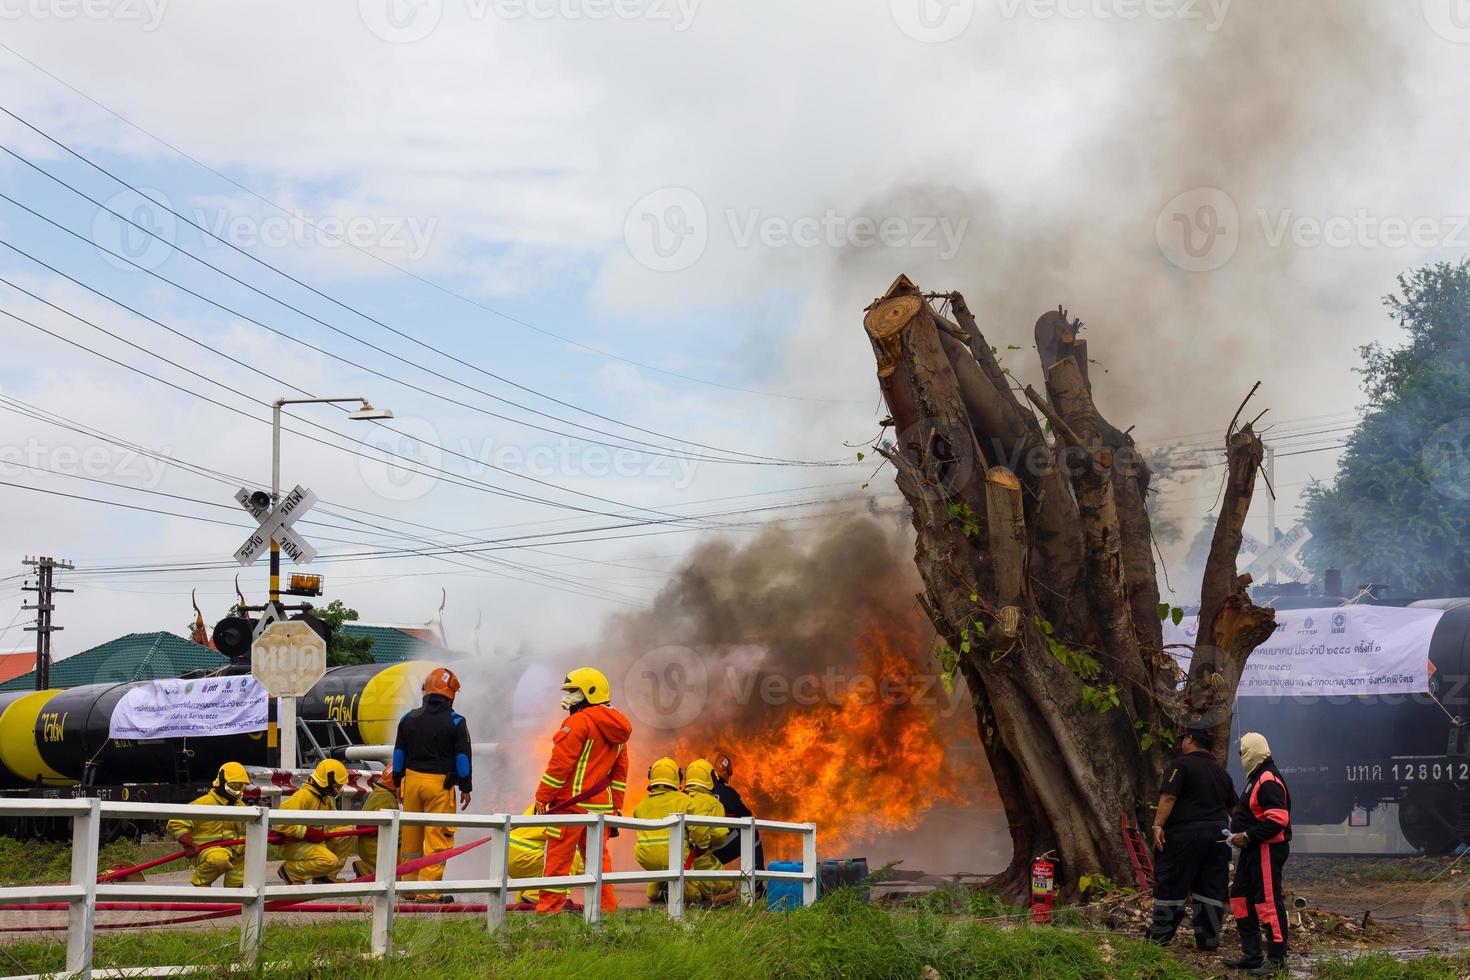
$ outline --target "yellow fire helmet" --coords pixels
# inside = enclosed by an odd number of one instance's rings
[[[676,761],[668,757],[664,757],[653,763],[648,772],[649,781],[648,785],[649,791],[659,786],[678,790],[682,773]]]
[[[226,793],[232,797],[238,797],[239,793],[230,791],[229,787],[233,785],[247,784],[251,781],[248,773],[244,766],[236,762],[227,762],[218,770],[214,784],[214,788]]]
[[[319,763],[310,777],[312,782],[318,787],[334,792],[339,789],[347,782],[348,772],[344,764],[340,761],[333,759],[326,759]]]
[[[713,793],[714,785],[713,767],[707,759],[697,759],[688,766],[685,777],[685,787],[692,786],[702,788]]]
[[[606,676],[599,670],[589,667],[583,667],[570,671],[566,676],[561,689],[565,691],[580,691],[589,705],[605,704],[610,701],[610,687]]]

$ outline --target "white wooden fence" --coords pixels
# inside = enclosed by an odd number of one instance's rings
[[[540,815],[407,813],[396,810],[362,811],[284,811],[257,806],[230,811],[229,818],[245,827],[244,886],[199,888],[186,884],[97,883],[99,834],[102,818],[127,818],[134,821],[222,817],[218,807],[101,801],[92,799],[17,799],[0,801],[0,816],[69,817],[74,825],[70,884],[0,887],[0,905],[67,903],[69,916],[65,972],[61,976],[161,976],[181,973],[198,967],[138,967],[92,970],[94,925],[98,901],[240,903],[240,963],[256,963],[268,901],[368,898],[372,910],[371,955],[392,955],[395,904],[399,896],[425,892],[443,894],[488,893],[487,926],[491,931],[503,930],[507,903],[518,890],[584,887],[583,915],[590,924],[601,920],[601,885],[668,881],[667,912],[674,919],[683,918],[685,881],[729,881],[737,884],[743,901],[754,901],[756,881],[801,881],[804,906],[817,897],[816,824],[680,814],[654,821],[599,814]],[[272,824],[304,824],[330,826],[378,825],[378,881],[326,884],[267,884],[267,840]],[[635,830],[668,827],[670,855],[681,855],[687,826],[727,827],[739,831],[741,842],[740,869],[684,870],[682,860],[666,871],[602,871],[603,827]],[[400,826],[443,826],[488,831],[489,842],[464,855],[486,870],[485,878],[428,882],[396,880]],[[512,879],[508,873],[509,832],[518,826],[588,826],[585,872],[581,875]],[[755,830],[801,834],[803,859],[801,872],[758,871],[753,867]]]

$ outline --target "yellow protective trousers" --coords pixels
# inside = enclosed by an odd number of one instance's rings
[[[211,842],[244,837],[244,825],[236,820],[225,819],[226,815],[242,805],[241,801],[230,797],[215,788],[192,801],[191,805],[220,807],[221,811],[219,818],[198,818],[169,820],[166,830],[175,840],[189,833],[200,851],[194,860],[192,884],[199,887],[207,887],[224,874],[227,888],[243,886],[243,846],[210,847]]]
[[[226,847],[203,847],[195,859],[191,882],[195,887],[208,887],[223,874],[225,887],[242,887],[243,883],[244,847],[237,845]]]
[[[375,876],[377,865],[378,832],[356,837],[357,860],[355,869],[360,876]],[[375,787],[367,797],[362,807],[362,811],[375,811],[398,808],[399,802],[395,793],[380,785]]]
[[[724,828],[688,827],[689,842],[695,853],[691,870],[719,870],[724,866],[712,852],[725,843],[729,831]],[[717,797],[700,787],[685,788],[690,801],[687,812],[692,815],[722,817],[726,815],[723,806]],[[686,886],[686,896],[702,899],[711,899],[728,891],[733,887],[730,883],[719,881],[703,881]]]
[[[456,808],[454,791],[444,786],[446,776],[442,774],[423,773],[410,769],[405,771],[400,787],[403,812],[408,813],[454,813]],[[422,856],[453,849],[456,827],[428,827],[405,825],[401,828],[399,859],[400,863]],[[443,879],[445,864],[435,864],[404,875],[402,880],[439,881]]]
[[[280,845],[285,875],[294,883],[301,883],[318,878],[334,878],[355,846],[356,840],[352,837],[331,838],[319,844],[303,840],[308,824],[279,826],[278,833],[289,839]],[[297,791],[282,804],[280,810],[315,811],[335,811],[337,807],[335,799],[319,791],[309,783]],[[325,831],[331,832],[335,827],[318,825]]]

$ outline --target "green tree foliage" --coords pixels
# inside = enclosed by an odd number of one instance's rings
[[[371,636],[349,636],[341,630],[342,624],[359,620],[359,613],[354,609],[345,606],[341,600],[334,600],[327,605],[313,610],[313,614],[326,622],[330,629],[330,640],[328,648],[328,667],[334,667],[355,664],[373,663],[372,647],[374,641]]]
[[[1387,297],[1384,304],[1409,337],[1404,345],[1389,350],[1377,343],[1361,348],[1363,387],[1369,399],[1363,421],[1349,438],[1333,484],[1314,483],[1306,490],[1305,522],[1314,534],[1302,553],[1308,567],[1317,573],[1328,567],[1342,568],[1346,585],[1370,582],[1419,597],[1470,595],[1470,379],[1470,260],[1430,265],[1399,277],[1399,294]]]

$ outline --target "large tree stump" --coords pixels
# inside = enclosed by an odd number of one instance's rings
[[[1203,584],[1199,643],[1185,684],[1164,649],[1146,498],[1150,475],[1130,436],[1103,419],[1093,399],[1081,324],[1059,309],[1040,316],[1034,330],[1047,390],[1017,389],[959,293],[928,296],[901,275],[864,318],[897,440],[877,447],[895,466],[897,484],[911,506],[916,534],[916,562],[926,587],[919,600],[974,694],[978,724],[1010,826],[1014,850],[1010,866],[991,884],[1010,895],[1024,893],[1031,859],[1050,850],[1060,859],[1063,888],[1074,894],[1079,875],[1101,873],[1121,882],[1133,876],[1120,828],[1125,815],[1147,827],[1173,734],[1182,725],[1214,728],[1223,754],[1235,689],[1247,656],[1274,628],[1272,612],[1252,605],[1234,565],[1263,447],[1249,425],[1230,424],[1223,448],[1229,468],[1224,500]]]

